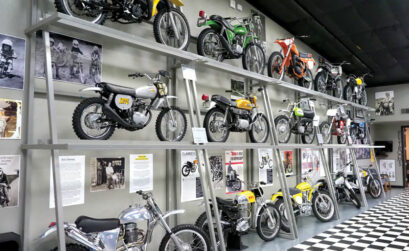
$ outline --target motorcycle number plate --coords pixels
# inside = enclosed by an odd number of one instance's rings
[[[115,103],[118,108],[124,110],[126,110],[132,107],[133,102],[133,98],[131,96],[127,95],[123,95],[119,94],[121,95],[116,95],[115,99]]]

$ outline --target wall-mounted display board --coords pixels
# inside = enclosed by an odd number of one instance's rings
[[[395,164],[395,160],[385,159],[381,159],[380,162],[380,173],[382,174],[386,174],[389,176],[389,180],[393,182],[396,181],[396,173]]]
[[[228,194],[237,192],[242,190],[243,186],[244,172],[244,158],[243,151],[241,150],[233,150],[231,151],[226,151],[225,154],[226,179],[226,193]]]
[[[153,154],[131,154],[129,158],[130,158],[130,167],[129,165],[130,173],[130,181],[129,192],[134,193],[137,191],[141,190],[145,191],[149,191],[153,190]]]
[[[22,111],[22,102],[19,100],[6,99],[0,98],[0,139],[21,139],[21,133]]]
[[[274,165],[273,156],[273,152],[271,148],[263,149],[259,148],[261,149],[258,149],[258,153],[259,173],[259,182],[263,182],[267,184],[264,186],[269,186],[273,185],[273,171]]]
[[[181,202],[186,202],[201,199],[203,196],[202,188],[198,169],[199,167],[197,159],[196,152],[194,151],[181,151],[181,165],[180,169],[181,181]]]

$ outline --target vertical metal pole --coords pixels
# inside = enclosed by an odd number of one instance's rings
[[[281,188],[283,192],[284,202],[286,208],[286,212],[289,217],[289,221],[291,226],[291,231],[293,239],[298,239],[298,230],[296,224],[295,216],[293,210],[292,203],[291,203],[289,190],[286,182],[284,165],[281,157],[280,150],[277,148],[273,149],[275,161],[278,163],[278,174]],[[270,134],[271,142],[272,146],[278,146],[279,144],[278,137],[276,132],[276,128],[274,122],[274,117],[271,106],[270,99],[268,92],[268,90],[266,90],[266,86],[263,86],[262,90],[264,106],[265,106],[266,110],[267,117],[270,124],[269,131],[270,129]]]
[[[368,205],[364,188],[363,189],[362,179],[361,179],[359,170],[356,157],[355,150],[356,149],[350,149],[351,156],[353,164],[354,169],[354,173],[357,178],[362,200],[365,208],[369,207],[368,206]]]
[[[49,118],[49,123],[51,139],[51,144],[57,144],[58,138],[56,124],[55,99],[54,101],[54,87],[52,75],[51,53],[50,48],[50,39],[48,30],[42,32],[44,43],[45,52],[46,74],[47,94],[47,98]],[[58,245],[60,251],[66,251],[65,243],[65,239],[64,222],[62,201],[61,184],[61,179],[59,165],[59,154],[57,150],[51,150],[52,161],[53,177],[54,187],[55,207],[57,227],[58,239],[59,240]]]

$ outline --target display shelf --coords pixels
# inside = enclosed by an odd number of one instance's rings
[[[240,76],[250,80],[258,81],[257,85],[269,85],[281,87],[289,89],[308,95],[310,95],[334,102],[347,104],[357,108],[369,111],[375,111],[375,109],[370,107],[364,106],[309,89],[302,87],[283,81],[263,75],[252,72],[224,63],[189,52],[170,47],[142,38],[138,36],[107,27],[99,25],[77,18],[60,13],[55,13],[37,22],[38,23],[26,29],[25,33],[30,34],[45,29],[57,27],[91,33],[95,37],[100,36],[122,41],[138,48],[166,56],[177,58],[183,63],[189,63],[210,68],[219,71]]]

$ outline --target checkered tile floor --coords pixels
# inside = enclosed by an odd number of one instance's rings
[[[409,189],[402,193],[384,202],[357,216],[338,225],[333,228],[289,249],[289,251],[297,251],[308,250],[317,251],[326,250],[330,251],[347,250],[385,250],[394,251],[409,250]]]

